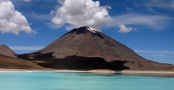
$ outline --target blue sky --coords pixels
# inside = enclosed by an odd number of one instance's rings
[[[0,13],[4,13],[0,18],[0,22],[4,21],[16,24],[12,28],[11,24],[0,24],[0,44],[4,44],[9,46],[18,53],[26,53],[35,51],[46,46],[67,32],[72,28],[77,27],[81,25],[88,25],[98,29],[105,34],[122,43],[135,51],[142,56],[148,59],[160,62],[166,63],[170,63],[174,64],[174,0],[102,0],[96,1],[88,0],[90,5],[87,5],[90,7],[91,4],[94,4],[93,8],[97,10],[92,10],[85,7],[79,8],[74,8],[77,6],[81,7],[77,0],[78,5],[71,4],[75,2],[69,2],[71,8],[65,8],[66,4],[62,4],[68,0],[59,0],[59,2],[56,0],[0,0],[0,7],[4,7],[0,9]],[[74,20],[73,12],[81,13],[80,11],[81,9],[85,10],[88,16],[82,17],[94,21],[94,24],[92,25],[87,22],[80,22],[84,21],[79,18]],[[99,12],[99,17],[102,19],[100,20],[97,18],[91,18],[94,16],[89,13],[95,14]],[[63,13],[59,10],[61,7],[66,9],[66,13]],[[8,1],[13,3],[12,4],[8,3],[7,5],[1,3]],[[7,20],[5,16],[12,17],[12,20]],[[9,15],[10,10],[14,17]],[[70,19],[64,19],[70,16]],[[17,12],[21,13],[18,16]],[[10,8],[7,8],[11,6],[15,6]],[[8,13],[5,11],[9,11]],[[97,4],[100,3],[100,5]]]

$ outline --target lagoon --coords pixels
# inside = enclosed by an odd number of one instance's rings
[[[174,90],[174,78],[159,77],[155,77],[135,76],[131,76],[119,74],[109,75],[102,75],[87,73],[80,73],[60,72],[0,72],[0,90]]]

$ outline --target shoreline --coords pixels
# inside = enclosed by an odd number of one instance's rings
[[[120,74],[124,75],[137,76],[147,76],[162,77],[172,77],[173,79],[174,75],[174,71],[160,71],[154,70],[155,71],[150,70],[152,71],[148,70],[150,71],[146,70],[147,71],[143,70],[145,71],[134,70],[130,70],[116,71],[103,69],[99,70],[90,70],[86,71],[78,70],[67,70],[61,69],[63,70],[48,69],[0,69],[0,72],[59,72],[74,73],[88,73],[102,75],[109,75]]]
[[[0,69],[0,72],[104,72],[119,73],[174,73],[174,71],[170,71],[158,70],[140,70],[142,71],[138,70],[127,70],[117,71],[105,69],[101,69],[87,70],[74,70],[60,69]]]

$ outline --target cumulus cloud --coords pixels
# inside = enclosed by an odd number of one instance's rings
[[[109,16],[108,9],[111,7],[107,6],[100,6],[100,2],[99,1],[87,0],[59,0],[60,6],[54,11],[52,11],[52,14],[55,16],[52,18],[52,22],[60,26],[64,26],[65,24],[69,24],[69,25],[78,27],[79,26],[89,26],[93,28],[97,28],[98,29],[107,23],[111,21],[112,21],[112,18]]]
[[[60,5],[57,6],[56,10],[53,10],[51,13],[53,17],[52,16],[52,20],[53,26],[52,24],[50,25],[55,27],[55,26],[59,28],[63,26],[66,26],[66,29],[70,29],[75,27],[84,26],[89,26],[94,28],[99,29],[103,26],[113,27],[118,27],[121,29],[117,32],[123,33],[127,33],[132,31],[136,29],[131,27],[132,26],[144,26],[153,29],[157,30],[161,30],[163,29],[171,23],[168,22],[174,19],[168,16],[156,15],[150,15],[134,13],[128,13],[112,17],[109,15],[108,10],[111,7],[107,6],[100,6],[100,2],[99,1],[87,0],[58,0],[60,4]],[[153,2],[158,1],[163,1],[161,0],[148,0]]]
[[[9,0],[0,0],[0,33],[8,33],[19,34],[22,30],[22,32],[26,32],[28,34],[32,33],[36,33],[37,32],[33,31],[29,25],[29,24],[25,16],[20,13],[19,11],[15,10],[13,3]]]
[[[119,24],[121,25],[117,26],[121,29],[117,32],[123,33],[127,33],[135,29],[133,28],[128,27],[123,24]]]

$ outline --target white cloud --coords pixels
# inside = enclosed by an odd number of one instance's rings
[[[29,25],[29,24],[25,16],[20,13],[19,11],[15,10],[13,3],[9,0],[0,0],[0,33],[7,33],[20,34],[18,33],[22,31],[28,33],[28,34],[32,33],[36,33],[37,32],[33,31]]]
[[[174,0],[149,0],[146,5],[148,8],[158,8],[169,9],[173,9],[174,11]]]
[[[118,26],[122,24],[126,25],[124,26],[128,25],[132,25],[147,26],[149,28],[156,29],[160,29],[158,30],[165,28],[170,20],[174,20],[172,18],[167,16],[154,15],[150,15],[138,14],[135,13],[131,14],[125,14],[117,16],[114,17],[115,22],[114,20],[111,24],[111,26]],[[130,28],[129,30],[131,30]]]
[[[119,24],[121,25],[117,26],[121,29],[117,32],[123,33],[127,33],[135,29],[133,28],[128,27],[123,24]]]
[[[54,14],[54,17],[52,18],[52,22],[60,26],[65,26],[63,25],[67,24],[78,27],[79,26],[89,26],[97,29],[101,27],[107,23],[111,21],[112,21],[112,19],[109,15],[108,10],[109,6],[100,6],[100,2],[99,1],[87,0],[59,0],[60,6],[54,11],[52,11],[52,14]]]
[[[11,50],[23,50],[28,51],[35,50],[39,50],[45,47],[43,46],[11,46],[9,47],[13,49]]]
[[[123,33],[127,33],[133,30],[136,28],[128,27],[128,25],[130,26],[134,25],[143,26],[153,29],[157,30],[161,30],[168,26],[170,20],[174,20],[172,18],[168,16],[156,15],[149,15],[133,13],[129,13],[116,16],[113,17],[109,16],[108,10],[108,6],[100,6],[100,2],[99,1],[87,0],[58,0],[60,4],[61,5],[57,6],[56,10],[51,12],[52,16],[53,14],[52,22],[55,24],[51,26],[61,27],[66,25],[67,30],[68,29],[72,27],[87,26],[88,26],[99,29],[100,28],[103,26],[107,25],[110,27],[118,27],[121,29],[117,32]]]

